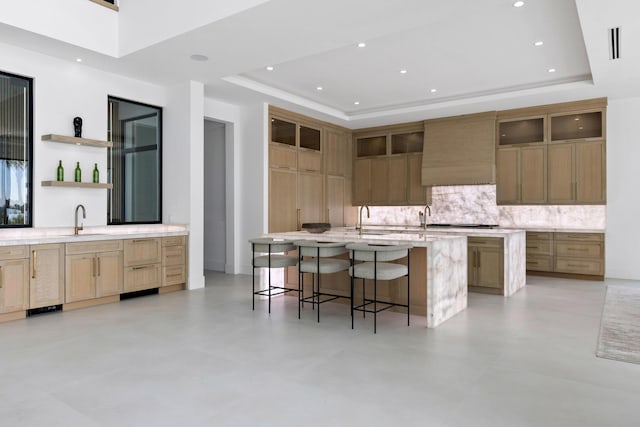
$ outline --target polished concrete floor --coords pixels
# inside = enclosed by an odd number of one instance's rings
[[[0,426],[7,426],[393,426],[640,426],[640,365],[601,359],[594,356],[605,289],[602,283],[528,277],[528,286],[509,299],[490,295],[470,294],[468,309],[434,330],[425,328],[425,321],[415,316],[408,328],[401,313],[386,312],[379,317],[378,333],[373,335],[371,319],[356,318],[356,329],[351,331],[347,305],[324,304],[319,325],[309,306],[303,310],[303,320],[298,320],[295,298],[278,298],[269,317],[264,300],[251,312],[250,277],[207,273],[206,289],[145,297],[88,309],[43,315],[0,325]]]

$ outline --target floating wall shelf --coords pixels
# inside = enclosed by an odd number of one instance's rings
[[[114,146],[112,142],[108,141],[97,140],[84,138],[80,138],[68,136],[52,134],[45,134],[47,135],[42,135],[41,139],[44,141],[48,141],[62,143],[77,145],[81,145],[97,147],[103,147],[105,148]]]
[[[113,184],[109,183],[95,183],[83,182],[61,181],[42,181],[41,184],[44,187],[61,187],[84,188],[111,189],[113,188]]]

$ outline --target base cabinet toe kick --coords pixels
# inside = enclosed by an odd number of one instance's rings
[[[61,310],[65,311],[119,301],[136,293],[165,293],[185,289],[187,277],[187,235],[160,236],[154,237],[99,240],[46,244],[0,246],[0,322],[21,319],[37,313]]]

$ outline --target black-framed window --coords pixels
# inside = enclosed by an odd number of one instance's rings
[[[17,227],[32,227],[32,188],[33,164],[32,160],[33,152],[33,79],[0,71],[0,228]]]
[[[109,140],[113,142],[113,147],[109,149],[107,170],[109,180],[113,185],[113,189],[109,191],[108,204],[108,223],[112,225],[116,224],[161,223],[162,216],[162,108],[110,96],[108,100],[108,124]]]

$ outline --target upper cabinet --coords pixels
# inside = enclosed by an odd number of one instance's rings
[[[353,205],[422,205],[430,203],[431,187],[423,186],[421,180],[421,167],[424,142],[424,130],[422,122],[402,125],[360,130],[354,133],[355,155],[354,164]]]
[[[488,184],[495,183],[495,148],[496,112],[484,113],[424,121],[425,132],[422,171],[422,185],[447,185]]]
[[[497,151],[497,204],[604,204],[606,200],[606,98],[498,112],[496,147]]]

